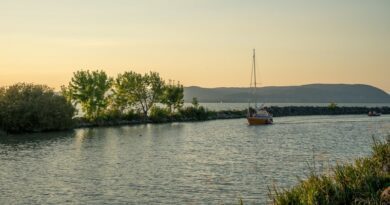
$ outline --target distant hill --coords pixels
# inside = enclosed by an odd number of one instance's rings
[[[373,86],[361,84],[308,84],[310,85],[294,86],[275,86],[258,88],[256,97],[259,102],[300,103],[327,103],[331,102],[342,103],[386,103],[390,102],[390,95],[382,90]],[[229,87],[213,88],[204,88],[193,86],[184,88],[184,98],[186,102],[191,102],[193,97],[197,97],[199,102],[246,102],[253,99],[253,96],[250,92],[250,88],[233,88]]]

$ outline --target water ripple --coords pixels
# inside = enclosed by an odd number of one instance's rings
[[[383,137],[390,133],[390,116],[386,115],[378,118],[371,118],[361,115],[356,116],[331,116],[287,117],[275,118],[275,124],[271,126],[247,126],[244,119],[222,120],[193,123],[181,123],[129,126],[110,128],[79,129],[73,132],[50,133],[0,137],[0,204],[119,204],[223,204],[237,203],[241,197],[248,203],[264,204],[267,199],[268,187],[275,183],[286,188],[295,184],[298,178],[304,178],[315,160],[315,167],[321,172],[338,162],[349,162],[353,159],[370,153],[371,136]]]

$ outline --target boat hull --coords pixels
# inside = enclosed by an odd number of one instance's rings
[[[381,116],[381,114],[368,114],[369,117],[377,117]]]
[[[273,122],[272,118],[265,118],[251,117],[247,117],[247,118],[249,125],[263,125],[272,124]]]

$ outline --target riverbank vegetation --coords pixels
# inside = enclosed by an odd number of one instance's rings
[[[368,157],[357,159],[353,164],[337,165],[330,173],[326,173],[321,175],[317,174],[313,171],[307,179],[300,182],[299,184],[288,190],[283,190],[276,188],[271,189],[270,195],[275,205],[283,205],[296,204],[309,205],[320,204],[324,205],[339,204],[390,204],[390,197],[389,193],[385,192],[385,188],[390,189],[390,138],[385,142],[374,142],[372,155]]]
[[[167,114],[172,114],[175,109],[178,110],[183,106],[183,86],[178,83],[176,84],[172,83],[166,84],[164,80],[155,72],[146,73],[144,75],[130,71],[119,74],[116,78],[108,77],[104,71],[77,71],[72,78],[68,86],[62,86],[62,93],[71,104],[80,105],[84,114],[82,119],[92,122],[106,119],[119,118],[127,119],[133,117],[147,121],[153,112],[149,112],[153,107],[157,112],[156,104],[158,103],[168,109]]]
[[[6,87],[0,88],[0,129],[6,132],[18,133],[21,132],[36,132],[56,130],[63,130],[72,128],[74,125],[73,117],[75,109],[63,96],[55,94],[54,90],[44,85],[37,85],[21,83]]]
[[[76,118],[79,126],[108,125],[154,122],[166,122],[196,120],[207,120],[214,112],[209,111],[203,107],[198,105],[197,100],[192,107],[187,107],[183,108],[184,102],[184,87],[178,82],[169,81],[167,84],[158,73],[152,72],[141,74],[130,71],[118,74],[116,78],[108,77],[104,71],[85,71],[77,71],[73,76],[68,86],[61,86],[62,95],[74,106],[81,106],[81,110],[84,114],[80,117]]]

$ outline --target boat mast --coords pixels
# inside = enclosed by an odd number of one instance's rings
[[[255,53],[255,49],[253,49],[253,68],[254,84],[254,90],[253,92],[255,100],[255,108],[257,108],[257,104],[256,91],[256,83],[257,85],[256,80],[256,66]]]

